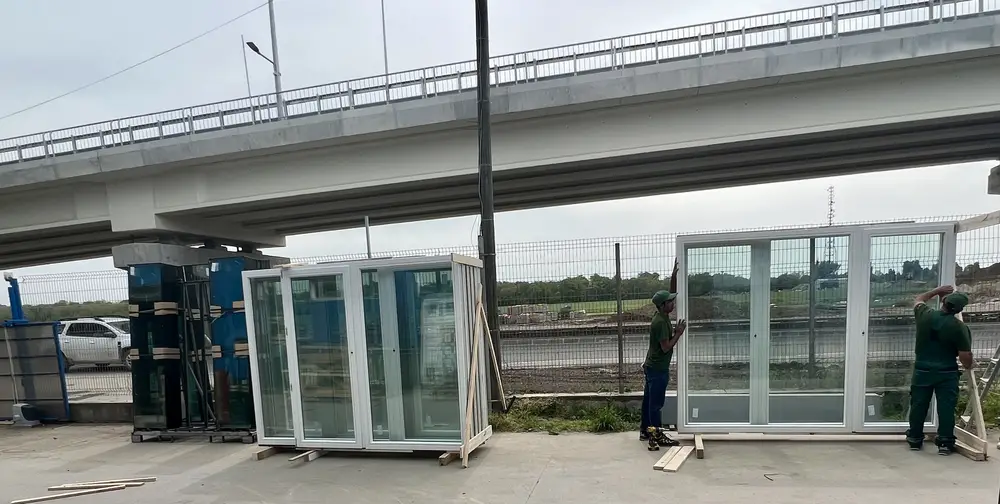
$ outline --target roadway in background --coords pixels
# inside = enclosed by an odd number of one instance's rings
[[[587,366],[617,365],[618,359],[618,344],[616,335],[591,335],[587,336],[556,337],[503,338],[501,344],[505,369],[547,369]],[[67,390],[72,401],[131,402],[131,376],[119,367],[104,371],[81,367],[67,373]],[[700,332],[695,328],[687,337],[692,362],[715,363],[746,362],[749,355],[749,336],[747,332],[730,331]],[[904,360],[912,355],[913,330],[911,326],[877,327],[869,341],[869,355],[872,360]],[[803,361],[808,359],[808,332],[804,329],[785,329],[771,331],[772,346],[771,362]],[[844,331],[831,328],[817,329],[816,352],[818,361],[842,360],[846,350]],[[989,358],[1000,344],[1000,323],[969,324],[973,337],[974,353],[979,360]],[[647,346],[647,334],[635,325],[629,327],[624,342],[624,363],[637,365],[642,362]]]

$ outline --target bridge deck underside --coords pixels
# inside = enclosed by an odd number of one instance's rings
[[[637,156],[609,158],[591,162],[554,165],[495,172],[495,206],[499,212],[614,199],[894,169],[990,159],[1000,154],[1000,113],[940,120],[785,137],[758,141],[730,143]],[[474,214],[479,212],[477,175],[470,175],[314,195],[307,198],[263,200],[245,204],[209,208],[178,214],[221,219],[252,228],[291,234],[357,227],[366,214],[374,225]]]
[[[508,211],[614,199],[829,176],[990,159],[1000,156],[1000,112],[951,118],[733,143],[667,151],[640,156],[608,158],[593,162],[552,165],[495,172],[495,210]],[[197,219],[207,218],[285,235],[359,227],[366,214],[375,225],[468,215],[479,212],[477,175],[468,175],[313,195],[292,199],[274,199],[167,214]],[[113,245],[159,238],[113,232],[109,222],[5,235],[0,250],[0,268],[106,256]],[[182,243],[199,243],[199,237],[170,237]]]

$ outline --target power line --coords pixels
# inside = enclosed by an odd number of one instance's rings
[[[151,61],[167,54],[214,32],[268,5],[267,1],[242,14],[170,48],[132,65],[114,73],[54,97],[2,116],[0,116],[0,121],[42,106],[101,83]]]

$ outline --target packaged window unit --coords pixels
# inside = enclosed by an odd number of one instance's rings
[[[466,423],[470,367],[475,343],[476,301],[480,288],[481,262],[477,259],[454,255],[450,256],[399,258],[304,266],[243,272],[255,407],[260,444],[293,446],[309,449],[361,449],[386,451],[459,450],[465,439],[476,438],[470,446],[489,437],[492,431],[488,423],[488,329],[480,331],[470,425]]]

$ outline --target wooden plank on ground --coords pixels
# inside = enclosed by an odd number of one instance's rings
[[[675,446],[668,449],[664,455],[653,465],[653,470],[663,470],[670,460],[677,455],[680,451],[681,447]]]
[[[460,454],[456,452],[447,452],[439,456],[439,463],[441,466],[445,466],[449,464],[460,457]]]
[[[970,447],[961,441],[956,441],[955,446],[955,451],[960,454],[974,461],[986,461],[987,457],[985,452],[974,449]]]
[[[694,450],[694,446],[683,446],[677,455],[672,458],[664,468],[664,472],[677,472],[681,466],[691,454]]]
[[[694,438],[696,454],[697,459],[704,459],[704,444],[702,434],[696,434]]]
[[[956,439],[974,450],[985,453],[987,446],[987,441],[961,428],[955,427],[955,433]]]
[[[313,449],[294,456],[288,459],[289,462],[295,462],[303,459],[307,462],[313,461],[325,454],[325,450],[317,449]]]
[[[111,484],[68,484],[48,487],[48,491],[69,490],[74,490],[95,489],[121,485],[128,488],[133,487],[143,486],[145,482],[127,482],[129,483]]]
[[[105,486],[98,488],[81,490],[57,494],[52,494],[44,496],[22,499],[11,501],[11,504],[30,504],[79,496],[112,491],[122,490],[126,488],[124,485],[116,485],[112,486]]]
[[[110,485],[123,483],[146,482],[153,482],[157,481],[157,477],[137,477],[135,478],[129,478],[108,480],[71,483],[66,484],[63,486],[90,485]]]
[[[252,460],[258,461],[263,460],[272,456],[280,452],[280,447],[274,446],[270,446],[254,452],[252,455]]]

